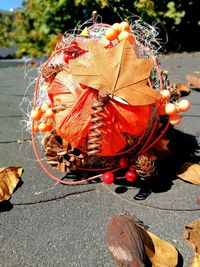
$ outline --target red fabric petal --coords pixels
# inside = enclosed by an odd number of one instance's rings
[[[103,136],[101,144],[102,144],[102,152],[97,155],[106,156],[110,156],[118,152],[126,147],[127,143],[125,135],[122,133],[127,133],[134,137],[141,135],[145,131],[149,125],[150,120],[151,116],[152,106],[135,106],[125,105],[115,101],[110,101],[105,107],[103,125],[102,130]]]
[[[95,93],[94,93],[89,89],[87,89],[81,96],[75,104],[74,108],[71,111],[61,122],[60,125],[57,125],[57,131],[58,135],[59,135],[74,147],[77,147],[83,137],[90,122],[91,118],[91,107],[93,106],[94,102],[96,99]]]
[[[110,100],[104,107],[104,112],[99,114],[104,118],[102,119],[103,126],[100,130],[102,131],[102,136],[101,145],[102,152],[97,155],[102,156],[111,156],[116,153],[125,148],[127,144],[127,141],[124,133],[127,133],[133,137],[139,136],[148,128],[151,117],[152,107],[151,105],[143,106],[134,106],[126,105],[114,100]],[[57,133],[64,139],[74,147],[83,146],[85,142],[85,138],[90,132],[89,128],[91,125],[91,121],[92,107],[97,100],[97,92],[88,88],[81,96],[75,104],[72,109],[66,117],[60,120],[59,125],[56,125]]]

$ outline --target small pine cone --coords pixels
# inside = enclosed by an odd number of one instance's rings
[[[156,169],[155,161],[152,160],[152,159],[145,155],[140,155],[136,158],[135,162],[135,166],[137,174],[143,179],[146,180],[150,178],[155,175]]]

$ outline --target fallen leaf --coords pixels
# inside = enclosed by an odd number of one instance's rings
[[[197,255],[200,255],[200,219],[197,219],[190,224],[185,226],[184,231],[184,236],[188,242],[192,247]]]
[[[140,266],[140,267],[144,266],[146,256],[142,236],[134,218],[132,215],[128,215],[120,215],[114,216],[109,220],[106,231],[106,239],[108,244],[108,248],[113,258],[117,264],[117,266]]]
[[[152,263],[153,267],[176,267],[178,263],[178,251],[169,243],[161,239],[152,233],[143,229],[144,228],[140,228],[143,235],[146,253]]]
[[[175,87],[181,95],[188,95],[190,93],[190,89],[188,85],[185,85],[181,83],[172,83],[176,86]]]
[[[177,173],[177,176],[183,180],[184,180],[191,183],[196,184],[200,184],[200,164],[188,162],[187,162],[183,164],[183,165]]]
[[[188,86],[194,86],[196,88],[200,89],[200,78],[195,75],[191,74],[187,74],[189,75],[186,75],[186,79],[188,84]]]
[[[200,219],[198,219],[194,221],[189,225],[186,225],[184,228],[184,236],[188,242],[194,250],[195,253],[193,262],[191,266],[192,267],[200,267]]]
[[[13,192],[16,186],[19,181],[20,177],[22,174],[23,169],[20,167],[7,167],[3,168],[0,168],[0,202],[4,200],[8,200]]]
[[[192,263],[191,267],[200,267],[200,255],[196,256],[195,256]]]

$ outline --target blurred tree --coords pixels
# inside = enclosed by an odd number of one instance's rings
[[[9,33],[13,31],[13,21],[12,14],[7,12],[3,12],[1,13],[0,14],[0,47],[4,47],[5,48],[9,47],[14,44],[14,42]]]
[[[176,0],[173,1],[169,0],[137,0],[133,1],[127,0],[95,0],[91,1],[87,0],[24,0],[23,5],[23,9],[14,10],[12,19],[15,23],[6,22],[0,16],[0,32],[3,37],[0,41],[6,46],[11,42],[18,43],[18,50],[16,56],[48,56],[51,52],[52,48],[55,43],[56,37],[59,33],[63,33],[69,29],[74,29],[75,25],[80,25],[91,18],[92,11],[96,10],[100,16],[102,16],[103,22],[110,23],[116,22],[128,18],[135,18],[134,13],[142,17],[147,23],[156,25],[160,30],[164,44],[167,35],[169,40],[166,45],[167,51],[200,50],[199,38],[197,38],[200,34],[200,20],[199,16],[200,4],[200,0],[188,0],[190,1]]]
[[[176,0],[173,1],[169,0],[162,0],[164,1],[156,0],[136,0],[134,3],[137,13],[141,15],[143,19],[149,23],[157,23],[157,25],[161,30],[161,36],[164,42],[165,38],[167,42],[165,45],[167,51],[179,52],[183,51],[200,50],[200,41],[196,39],[200,34],[200,19],[199,15],[200,5],[200,0],[188,0],[190,1]]]
[[[73,29],[79,22],[83,23],[86,19],[90,18],[93,10],[97,8],[100,9],[104,8],[106,1],[102,0],[98,0],[94,1],[87,6],[89,1],[85,0],[84,1],[72,0],[60,0],[56,1],[52,0],[27,0],[23,2],[24,10],[15,10],[15,23],[17,26],[14,32],[14,38],[19,46],[17,56],[29,55],[34,56],[46,56],[50,54],[52,48],[56,41],[56,36],[60,33],[64,33],[68,29]]]

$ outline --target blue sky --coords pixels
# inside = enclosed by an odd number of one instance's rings
[[[0,0],[0,10],[8,10],[8,11],[12,8],[16,8],[21,6],[22,0]]]

